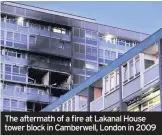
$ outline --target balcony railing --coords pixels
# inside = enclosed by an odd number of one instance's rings
[[[126,51],[124,50],[127,50],[126,46],[120,45],[119,46],[116,42],[116,44],[107,42],[104,40],[99,40],[98,45],[103,47],[117,49]]]
[[[146,85],[159,78],[159,64],[156,64],[150,67],[146,70],[145,69],[144,76],[144,85]]]
[[[1,27],[4,28],[11,29],[15,31],[18,31],[28,33],[28,32],[31,33],[38,35],[42,35],[43,36],[55,38],[67,41],[70,41],[71,39],[71,35],[69,34],[56,33],[51,31],[43,30],[42,30],[38,28],[34,28],[22,26],[16,25],[18,24],[10,23],[6,22],[6,23],[1,21]]]
[[[50,102],[50,96],[45,94],[46,95],[32,94],[34,93],[20,92],[12,90],[8,90],[6,89],[4,90],[3,91],[3,95],[4,97],[8,97],[9,98],[10,97],[22,99],[28,101],[35,101],[46,102]]]
[[[103,109],[104,105],[104,101],[102,100],[104,100],[103,96],[100,97],[90,103],[90,110],[93,111],[99,111]]]

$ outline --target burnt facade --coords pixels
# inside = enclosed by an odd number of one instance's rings
[[[1,102],[0,107],[2,111],[39,111],[52,102],[88,78],[93,75],[104,66],[107,65],[113,61],[131,48],[135,46],[149,35],[140,33],[112,27],[96,23],[95,20],[87,18],[66,14],[30,6],[9,2],[3,2],[1,5],[1,97],[0,95]]]

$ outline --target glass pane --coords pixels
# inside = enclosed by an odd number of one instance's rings
[[[86,50],[86,54],[92,55],[91,54],[91,47],[88,47],[87,45]]]
[[[27,35],[22,34],[21,37],[21,41],[25,43],[27,42]]]
[[[80,45],[80,53],[85,53],[85,46],[84,45]]]
[[[94,48],[93,46],[92,50],[92,54],[93,56],[97,56],[97,48]]]
[[[16,33],[14,35],[14,40],[16,41],[20,41],[20,34]]]
[[[80,29],[80,36],[81,38],[85,38],[85,30]]]
[[[133,75],[133,63],[131,63],[129,69],[130,67],[129,71],[130,69],[130,77],[134,76]]]
[[[4,32],[5,31],[1,30],[1,38],[4,38]]]
[[[23,101],[19,101],[18,104],[18,108],[25,108],[25,102]]]
[[[112,59],[116,59],[116,52],[111,51],[111,57]]]
[[[136,70],[136,74],[140,72],[140,68],[139,61],[140,60],[136,61],[135,66]]]
[[[35,44],[36,42],[36,37],[34,36],[30,36],[29,38],[29,42]]]
[[[79,44],[74,44],[74,50],[75,52],[79,52]]]
[[[5,72],[7,72],[11,73],[11,65],[7,65],[6,63],[5,68]]]
[[[9,107],[10,105],[10,100],[8,99],[3,99],[3,106],[5,107]]]
[[[11,108],[17,108],[17,100],[11,100]]]
[[[99,57],[103,57],[103,50],[99,49]]]
[[[7,32],[7,39],[13,39],[13,32]]]
[[[26,74],[26,69],[22,67],[20,67],[20,74]]]
[[[19,73],[19,67],[17,66],[13,66],[13,72],[15,73]]]

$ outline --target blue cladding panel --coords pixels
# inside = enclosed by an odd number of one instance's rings
[[[157,32],[150,36],[138,45],[132,49],[127,52],[119,58],[114,61],[108,66],[105,66],[107,67],[101,69],[101,70],[85,81],[73,89],[71,90],[60,98],[55,102],[51,104],[42,110],[40,111],[50,111],[52,110],[62,103],[74,96],[78,93],[86,88],[109,73],[118,67],[122,64],[130,59],[141,52],[145,49],[152,45],[153,44],[158,41],[162,38],[162,29],[161,29],[157,31]]]
[[[93,40],[90,40],[86,39],[86,44],[94,45],[97,46],[97,41]]]
[[[104,59],[100,58],[99,59],[99,63],[104,63]]]

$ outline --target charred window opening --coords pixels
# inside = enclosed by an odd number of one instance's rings
[[[67,83],[68,85],[67,80],[69,75],[55,72],[51,72],[51,80],[50,85],[54,87],[63,87],[64,84],[64,87]]]
[[[32,112],[38,112],[47,106],[48,104],[43,103],[39,103],[27,101],[27,111]]]
[[[28,82],[34,84],[35,84],[49,85],[49,76],[48,73],[49,75],[48,71],[41,70],[39,69],[29,68],[28,71]]]
[[[51,95],[54,96],[59,97],[67,92],[70,88],[70,83],[69,79],[70,81],[70,77],[69,75],[55,72],[51,72],[50,82],[51,88]]]
[[[55,87],[52,87],[51,90],[51,96],[58,97],[62,96],[63,95],[69,91],[67,90]]]

